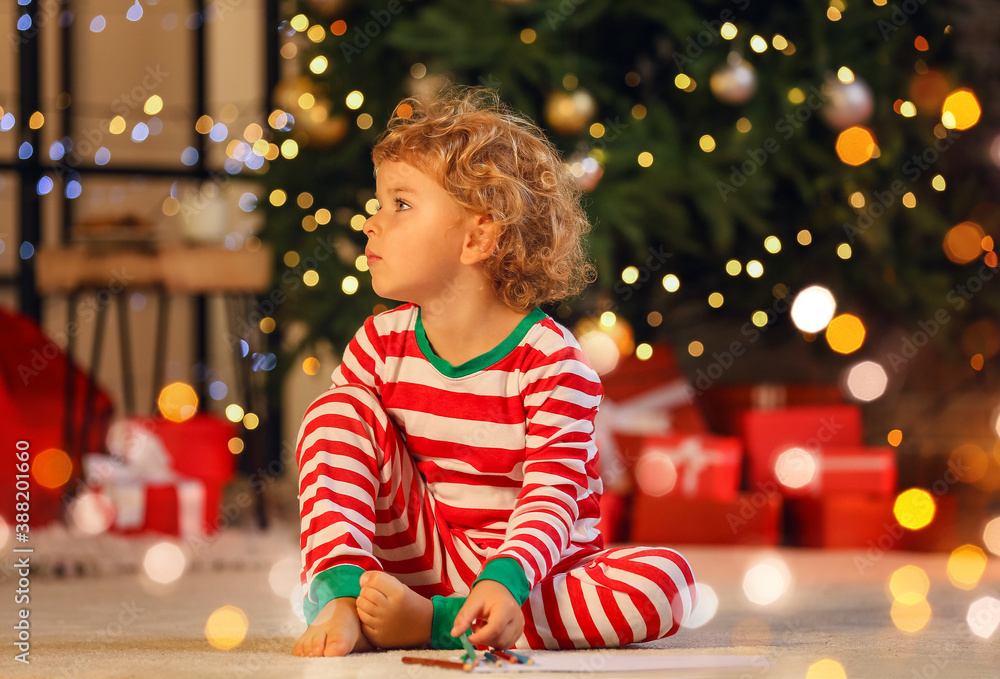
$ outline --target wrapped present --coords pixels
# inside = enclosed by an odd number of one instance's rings
[[[671,432],[706,432],[707,428],[693,399],[693,391],[680,371],[670,347],[663,345],[654,345],[651,357],[644,361],[632,356],[622,359],[614,370],[602,377],[604,395],[595,423],[595,435],[601,457],[601,474],[607,486],[615,487],[629,475],[628,471],[638,458],[639,450],[636,437],[665,434]]]
[[[790,542],[798,546],[820,548],[876,548],[884,550],[896,547],[904,532],[893,516],[894,496],[862,493],[828,494],[820,498],[794,498],[786,501],[785,525]]]
[[[832,405],[844,403],[841,388],[835,384],[796,384],[762,383],[758,384],[732,384],[714,385],[699,394],[697,401],[712,430],[728,435],[741,435],[742,416],[748,410],[768,410],[790,407],[820,405]]]
[[[723,437],[704,434],[672,434],[664,436],[653,436],[644,438],[642,452],[635,469],[636,482],[643,493],[656,496],[670,493],[688,498],[699,497],[730,501],[737,498],[739,488],[742,457],[742,442],[736,437]]]
[[[896,489],[897,469],[895,449],[887,446],[879,447],[851,446],[825,446],[814,453],[798,447],[780,455],[775,462],[775,477],[782,486],[782,492],[787,496],[825,496],[843,493],[866,493],[884,497],[894,495]],[[791,484],[785,482],[791,479],[795,481]]]
[[[234,474],[234,458],[227,445],[234,432],[233,425],[212,415],[198,415],[178,424],[158,418],[131,418],[117,422],[110,429],[107,442],[111,455],[85,455],[85,470],[88,487],[109,500],[114,510],[111,530],[127,534],[151,531],[186,537],[210,534],[217,529],[223,486]]]
[[[775,464],[781,454],[796,448],[814,455],[822,448],[834,446],[860,446],[862,442],[862,426],[860,409],[852,404],[818,406],[803,406],[766,410],[751,410],[744,413],[742,424],[743,437],[746,448],[746,465],[748,486],[754,488],[765,482],[773,482],[775,478]]]
[[[91,453],[83,458],[88,488],[109,500],[113,511],[109,531],[125,534],[156,532],[187,538],[199,537],[209,532],[215,525],[207,523],[208,514],[205,483],[200,480],[181,477],[166,469],[134,467],[111,456]]]
[[[732,500],[720,500],[708,498],[687,498],[670,494],[657,497],[641,492],[636,494],[632,515],[630,540],[638,544],[659,545],[702,544],[776,545],[780,540],[782,497],[773,487],[753,493],[742,493]]]
[[[108,448],[114,456],[123,461],[132,469],[132,475],[147,481],[160,481],[184,478],[200,480],[204,487],[204,520],[206,533],[215,530],[224,486],[233,476],[235,469],[235,457],[228,448],[229,441],[235,434],[234,424],[213,415],[200,413],[182,422],[174,422],[160,418],[128,419],[114,424],[109,433]]]

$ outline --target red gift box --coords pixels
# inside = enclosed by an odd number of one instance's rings
[[[881,496],[889,496],[895,494],[897,474],[895,450],[889,447],[839,446],[826,446],[813,453],[801,448],[790,449],[775,459],[774,476],[781,486],[781,492],[789,497],[831,495],[842,493],[868,493]]]
[[[742,443],[739,438],[697,434],[670,434],[672,435],[644,437],[642,454],[635,467],[635,477],[640,490],[646,494],[656,496],[670,494],[686,497],[712,498],[727,501],[736,499],[738,494],[742,456]]]
[[[742,493],[735,499],[726,501],[707,498],[686,498],[670,494],[657,497],[638,492],[633,506],[630,540],[639,544],[704,544],[775,545],[779,542],[780,536],[782,497],[774,492],[767,493],[760,491],[755,493]]]
[[[775,481],[774,466],[779,454],[793,448],[799,448],[813,454],[826,447],[841,446],[860,446],[862,442],[862,426],[860,409],[855,404],[795,407],[767,410],[752,410],[744,413],[742,430],[746,447],[748,482],[752,489]]]
[[[198,414],[182,422],[174,422],[159,418],[129,419],[113,426],[109,447],[115,456],[124,462],[124,469],[116,470],[113,480],[140,481],[153,485],[165,481],[198,481],[203,489],[203,529],[206,534],[216,531],[224,484],[234,475],[235,457],[229,449],[229,441],[235,434],[234,424],[211,414]]]
[[[835,384],[797,384],[764,383],[760,384],[737,384],[715,385],[699,394],[697,401],[712,430],[728,435],[740,435],[742,417],[745,412],[754,409],[763,410],[802,406],[842,404],[844,400],[839,386]]]
[[[114,521],[109,530],[126,535],[153,532],[187,538],[204,536],[213,526],[205,526],[206,506],[206,487],[201,481],[193,479],[149,480],[118,478],[106,480],[97,491],[109,499],[114,507]]]
[[[804,498],[790,499],[786,504],[786,523],[789,539],[798,546],[825,548],[876,548],[884,550],[896,547],[905,532],[893,516],[894,496],[855,494],[834,494],[820,498]]]

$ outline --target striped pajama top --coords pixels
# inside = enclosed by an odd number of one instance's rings
[[[344,352],[343,361],[332,374],[333,385],[362,384],[375,391],[398,429],[445,521],[484,547],[496,547],[495,557],[511,557],[520,564],[532,589],[558,565],[601,550],[604,544],[597,528],[601,486],[593,422],[604,390],[571,332],[540,310],[533,310],[502,343],[489,352],[456,367],[435,355],[424,333],[418,305],[406,304],[366,320]]]

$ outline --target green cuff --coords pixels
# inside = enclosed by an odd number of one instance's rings
[[[451,597],[433,596],[431,600],[433,608],[431,635],[431,649],[460,649],[464,648],[459,638],[450,636],[453,625],[459,611],[466,601],[466,597]]]
[[[317,574],[310,586],[309,592],[304,601],[303,608],[307,623],[311,625],[324,606],[335,598],[350,597],[357,598],[360,593],[360,577],[366,571],[358,566],[345,564],[328,569]]]
[[[530,592],[530,585],[522,567],[517,560],[511,557],[499,557],[486,563],[480,574],[472,586],[483,580],[492,580],[504,585],[519,604],[523,605],[527,599]]]

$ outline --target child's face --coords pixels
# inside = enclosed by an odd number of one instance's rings
[[[472,228],[478,223],[476,216],[461,207],[455,200],[433,177],[405,162],[385,160],[377,170],[376,197],[380,204],[379,211],[365,222],[364,232],[369,238],[366,254],[375,292],[383,298],[415,303],[424,306],[444,295],[447,282],[453,281],[459,270]]]

